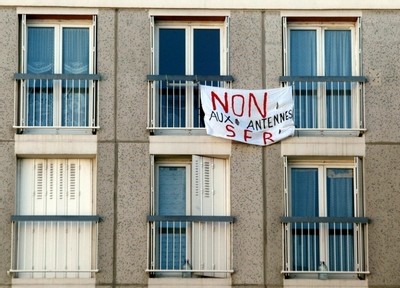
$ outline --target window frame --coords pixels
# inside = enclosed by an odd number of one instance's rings
[[[197,120],[198,115],[193,111],[197,104],[195,102],[195,88],[197,88],[199,82],[209,85],[229,85],[222,76],[228,75],[229,69],[229,16],[215,17],[187,16],[189,17],[175,16],[164,17],[160,16],[150,16],[151,52],[151,67],[150,72],[151,76],[160,76],[167,77],[152,83],[149,89],[149,123],[148,127],[157,127],[159,133],[172,134],[167,130],[175,130],[174,133],[178,130],[189,130],[193,133],[199,130],[204,133],[205,127],[202,127],[201,120]],[[159,75],[159,47],[160,41],[159,34],[161,29],[183,29],[185,33],[185,75]],[[220,62],[219,75],[194,75],[194,30],[198,29],[214,29],[219,31],[219,56]],[[181,87],[180,93],[184,95],[185,99],[184,110],[184,125],[179,120],[179,124],[162,124],[163,117],[160,112],[161,101],[158,94],[161,93],[159,89],[163,80],[167,83],[170,78],[171,83],[169,85],[176,87]],[[210,80],[203,81],[197,78],[205,78]]]
[[[43,133],[55,129],[60,129],[59,133],[93,134],[98,128],[98,83],[100,76],[96,74],[97,68],[97,15],[36,15],[22,14],[20,21],[20,52],[19,73],[15,74],[14,78],[18,83],[19,87],[16,91],[15,101],[18,108],[16,112],[14,128],[19,129],[18,133],[26,132],[31,133]],[[54,56],[52,60],[53,72],[42,74],[28,73],[28,32],[29,28],[51,28],[54,42]],[[62,71],[63,67],[62,63],[64,54],[63,47],[63,29],[80,28],[88,31],[87,49],[88,63],[87,72],[83,74],[72,74]],[[36,113],[29,107],[28,98],[30,82],[45,83],[39,85],[51,85],[52,104],[43,113],[52,112],[50,125],[44,115],[32,116],[34,120],[29,120],[28,113]],[[68,104],[68,111],[63,117],[63,99],[78,92],[79,98]],[[42,90],[37,93],[44,94],[43,98],[48,96],[49,91]],[[82,105],[76,101],[86,101]],[[74,121],[66,117],[74,117],[76,113]]]
[[[311,135],[316,131],[319,135],[343,133],[349,134],[353,136],[358,136],[365,131],[365,125],[363,100],[364,96],[363,84],[367,81],[362,75],[361,17],[283,17],[283,51],[284,55],[283,72],[284,76],[281,78],[281,82],[288,83],[284,85],[293,85],[297,82],[306,87],[308,81],[309,88],[313,84],[313,94],[316,98],[315,115],[311,116],[312,123],[303,124],[297,123],[296,131],[298,134]],[[350,31],[351,51],[351,76],[325,76],[325,48],[324,46],[325,31],[336,30]],[[290,55],[290,31],[303,30],[315,31],[316,35],[316,75],[290,75],[290,69],[291,62]],[[348,85],[345,91],[350,91],[351,108],[349,112],[351,118],[349,121],[350,128],[346,125],[337,127],[327,119],[329,110],[332,114],[334,112],[327,108],[328,85],[333,89],[332,84],[339,85]],[[341,120],[339,117],[333,121]],[[328,128],[328,123],[333,126]]]
[[[209,229],[209,226],[202,226],[209,221],[213,221],[212,217],[220,219],[231,218],[230,213],[230,197],[228,168],[229,160],[224,158],[209,157],[193,155],[189,156],[165,157],[166,156],[157,157],[151,154],[151,199],[150,208],[151,216],[159,216],[168,218],[186,216],[199,220],[185,220],[186,238],[186,256],[190,261],[194,272],[207,277],[226,278],[233,270],[231,268],[232,255],[227,255],[227,251],[231,250],[230,235],[232,233],[226,230],[228,226],[223,230],[226,234],[222,238],[214,237],[210,238],[215,245],[224,243],[226,250],[222,251],[218,254],[212,254],[212,248],[205,252],[213,257],[223,259],[213,264],[219,267],[224,267],[217,272],[213,272],[214,268],[207,268],[209,264],[197,264],[196,259],[202,261],[194,250],[198,250],[199,245],[204,245],[204,239],[199,241],[197,237],[211,237],[206,233],[203,235],[199,234],[199,229]],[[185,207],[186,215],[159,215],[159,207],[157,202],[159,202],[159,167],[184,167],[186,176],[185,191],[186,196]],[[212,212],[208,213],[201,208],[194,207],[194,203],[203,203],[199,206],[207,206],[202,202],[207,189],[199,187],[204,180],[204,175],[199,176],[197,173],[204,173],[196,170],[195,166],[200,170],[204,169],[202,162],[213,160],[220,161],[219,164],[218,172],[210,172],[213,176],[209,179],[212,183],[214,175],[223,175],[223,181],[219,181],[219,185],[225,189],[220,193],[217,192],[210,196],[217,201],[219,197],[214,194],[223,195],[224,202],[215,209],[213,204]],[[148,259],[149,268],[147,272],[154,273],[155,277],[179,276],[183,273],[180,271],[181,267],[166,270],[159,266],[161,262],[159,259],[159,247],[157,227],[157,222],[153,222],[150,226],[152,237],[150,235]],[[216,224],[213,233],[221,233],[221,228],[217,228],[219,224]],[[214,164],[211,164],[209,168],[214,169]],[[225,222],[227,220],[213,220]],[[221,261],[227,261],[224,265]],[[211,220],[200,220],[202,218]],[[224,211],[217,211],[222,208]],[[198,192],[205,194],[202,196]],[[201,162],[196,164],[193,162]],[[203,255],[204,251],[200,253]]]
[[[344,215],[343,217],[350,219],[356,219],[354,223],[361,223],[365,223],[364,206],[362,170],[362,161],[361,157],[345,158],[330,157],[326,158],[315,157],[311,158],[307,157],[290,157],[284,156],[284,218],[298,217],[302,218],[302,216],[292,216],[292,185],[291,172],[293,168],[316,168],[318,172],[318,209],[316,218],[327,217],[327,207],[328,203],[327,196],[327,175],[326,171],[329,169],[351,169],[353,172],[353,189],[352,194],[353,204],[353,214],[351,217]],[[361,275],[368,274],[368,262],[367,231],[365,227],[356,228],[354,224],[352,235],[353,235],[352,251],[354,266],[353,270],[334,270],[333,273],[329,274],[329,278],[354,278]],[[283,237],[287,238],[283,244],[284,249],[283,266],[282,272],[288,277],[305,278],[311,278],[318,277],[318,271],[310,270],[301,271],[291,267],[294,263],[292,247],[292,239],[300,236],[292,236],[289,227],[296,222],[285,222],[287,224],[283,226]],[[321,222],[313,227],[319,231],[318,234],[319,260],[329,264],[329,234],[331,227],[325,222]],[[342,235],[334,235],[335,239]],[[290,247],[285,247],[287,243]]]

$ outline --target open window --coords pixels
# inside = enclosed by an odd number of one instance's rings
[[[231,245],[230,241],[233,218],[230,213],[229,189],[227,175],[227,160],[197,156],[191,158],[169,159],[157,158],[154,165],[154,192],[152,204],[152,213],[149,217],[150,232],[149,271],[155,276],[185,275],[189,277],[227,277],[231,269]]]

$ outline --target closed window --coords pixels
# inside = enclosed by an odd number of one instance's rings
[[[295,106],[295,124],[297,129],[358,129],[363,128],[362,103],[362,85],[366,79],[361,76],[359,33],[359,20],[340,19],[336,22],[329,21],[321,22],[314,21],[304,22],[288,18],[284,24],[285,28],[285,74],[289,84],[293,86],[293,91]]]
[[[228,24],[227,19],[222,18],[215,21],[200,21],[194,17],[192,21],[180,21],[178,16],[176,21],[155,20],[154,25],[153,57],[152,80],[155,80],[151,96],[154,107],[150,126],[157,128],[204,128],[203,113],[201,107],[198,83],[216,86],[226,85],[224,78],[219,77],[228,73],[227,60],[227,30]]]
[[[205,276],[216,277],[226,277],[227,273],[217,273],[213,271],[230,272],[230,232],[232,220],[230,216],[229,197],[227,177],[227,160],[196,156],[191,159],[169,160],[157,160],[154,167],[154,175],[155,193],[153,197],[153,217],[149,218],[152,226],[152,244],[150,248],[150,266],[149,270],[159,276],[180,273],[184,270]]]
[[[21,73],[16,75],[16,79],[20,81],[19,111],[17,117],[17,126],[22,128],[67,127],[92,127],[97,124],[96,113],[96,80],[100,79],[95,74],[95,18],[85,17],[79,20],[62,20],[44,19],[36,17],[23,16],[21,27],[22,31],[21,68]]]
[[[286,228],[286,270],[295,273],[318,273],[323,267],[329,271],[337,273],[342,273],[362,271],[365,259],[364,250],[364,231],[367,219],[363,217],[363,209],[361,177],[361,160],[356,158],[354,163],[350,161],[303,161],[289,160],[287,167],[286,213],[288,222]]]
[[[17,200],[14,233],[15,241],[14,261],[12,271],[20,278],[89,278],[96,268],[95,255],[95,237],[94,233],[95,223],[94,210],[92,161],[88,159],[19,159],[18,165]]]

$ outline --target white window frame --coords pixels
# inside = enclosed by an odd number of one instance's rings
[[[155,160],[155,155],[151,155],[152,168],[151,207],[151,215],[158,215],[158,204],[159,198],[158,188],[159,182],[158,167],[184,167],[186,171],[186,216],[230,216],[230,205],[228,173],[229,159],[206,157],[194,155],[190,158],[186,157],[168,158],[159,158]],[[217,255],[213,249],[202,247],[207,255],[198,256],[194,250],[199,249],[200,245],[204,245],[204,241],[197,242],[199,237],[210,237],[205,234],[199,235],[199,228],[204,229],[209,229],[205,227],[201,228],[202,223],[194,223],[186,227],[186,253],[194,270],[205,270],[205,272],[196,272],[204,276],[225,278],[229,275],[232,258],[230,254],[221,252]],[[200,170],[209,168],[213,170],[215,165],[212,161],[219,161],[219,170],[215,172],[210,172],[210,178],[206,180],[199,180],[195,174],[202,174],[206,172]],[[182,275],[175,268],[175,271],[161,272],[156,273],[157,277]],[[225,231],[225,239],[226,251],[230,251],[231,237],[229,231]],[[215,260],[213,267],[203,263],[207,257],[219,258],[217,256],[227,259]],[[214,184],[206,184],[215,182],[214,176],[221,176],[222,174],[224,179],[218,180],[218,185],[223,191],[214,190]],[[222,238],[215,237],[212,241],[216,246]],[[157,261],[157,255],[153,255],[149,262],[154,263]],[[214,200],[223,202],[218,208],[213,202]],[[206,168],[205,163],[209,161],[210,165]],[[211,202],[206,203],[206,198],[211,199]],[[202,185],[210,185],[211,190],[204,186]],[[219,273],[213,272],[210,270],[219,270]],[[156,250],[154,244],[150,249]]]
[[[86,28],[89,32],[89,41],[88,45],[89,49],[89,54],[88,73],[92,74],[96,72],[97,58],[96,36],[97,30],[97,16],[88,16],[87,19],[68,19],[68,17],[61,19],[57,19],[58,16],[43,16],[43,19],[31,18],[26,14],[21,14],[21,29],[20,70],[24,74],[28,73],[28,61],[27,57],[28,53],[28,27],[48,27],[54,29],[54,74],[63,74],[62,69],[62,57],[63,53],[62,48],[63,43],[62,32],[63,28]],[[36,130],[42,130],[48,128],[61,128],[80,129],[80,126],[62,126],[62,102],[61,104],[62,88],[61,81],[54,81],[53,100],[53,126],[34,126]],[[93,94],[98,92],[91,81],[88,88],[88,97],[89,101],[88,106],[87,125],[83,128],[99,128],[93,124],[99,120],[94,118],[93,110],[99,110],[95,106]],[[26,119],[25,110],[27,106],[23,99],[19,100],[21,107],[26,107],[20,113],[21,123],[15,125],[15,128],[30,128],[27,124],[28,120]],[[28,92],[26,85],[21,85],[21,96]]]
[[[291,197],[292,190],[291,173],[291,168],[316,168],[318,171],[318,196],[319,200],[318,207],[318,217],[327,217],[327,202],[326,171],[330,168],[339,168],[352,169],[353,173],[353,207],[354,215],[351,217],[365,217],[364,213],[363,182],[362,159],[358,157],[341,159],[330,158],[326,159],[319,159],[321,158],[311,159],[294,157],[289,159],[285,155],[284,160],[284,201],[285,205],[284,214],[287,217],[291,217],[292,206]],[[366,234],[362,234],[362,238],[356,233],[362,233],[355,230],[353,242],[354,264],[354,270],[360,269],[362,275],[370,272],[361,271],[362,267],[368,267],[367,258],[368,260],[368,251],[366,245]],[[318,226],[319,232],[319,250],[320,260],[329,263],[329,225],[321,222]],[[331,278],[355,278],[357,273],[348,273],[339,271],[329,276]],[[290,262],[286,263],[284,258],[283,265],[284,269],[290,270],[292,258],[292,254],[291,247],[286,247],[284,250]],[[310,274],[297,274],[291,271],[291,274],[298,278],[310,278]],[[288,239],[292,239],[291,235],[287,234]],[[283,233],[292,233],[288,231]]]
[[[362,61],[361,57],[362,53],[361,40],[361,17],[350,17],[356,19],[353,21],[344,21],[339,17],[328,17],[326,21],[299,21],[301,20],[291,21],[289,17],[283,17],[283,28],[284,76],[290,76],[290,65],[291,61],[290,56],[290,30],[309,30],[316,31],[316,48],[317,76],[325,76],[324,32],[328,30],[342,30],[351,32],[351,56],[352,60],[351,67],[352,76],[362,76]],[[362,108],[363,91],[356,84],[351,91],[351,128],[329,128],[333,130],[358,130],[354,133],[358,136],[359,132],[364,130],[364,122]],[[315,128],[297,128],[298,131],[305,130],[317,129],[318,131],[327,129],[326,113],[327,109],[325,85],[318,85],[317,90],[318,103],[317,104],[318,113],[315,119],[319,125]],[[331,19],[337,18],[337,21]]]
[[[181,76],[193,76],[194,70],[193,64],[194,58],[193,52],[194,50],[194,35],[193,31],[196,29],[216,29],[220,31],[220,71],[219,75],[228,75],[229,71],[229,41],[228,37],[229,33],[229,16],[224,16],[225,21],[211,20],[204,21],[195,19],[200,17],[192,16],[193,20],[187,21],[178,20],[180,18],[175,16],[176,20],[157,20],[157,17],[151,16],[150,18],[151,49],[151,69],[150,74],[155,75],[159,75],[159,33],[160,29],[168,28],[175,29],[185,29],[185,75],[178,75]],[[193,81],[178,81],[174,84],[180,86],[185,85],[185,127],[179,127],[185,129],[194,129],[199,128],[204,131],[204,128],[194,127],[193,103],[194,87],[198,84]],[[150,116],[156,121],[154,122],[159,123],[159,116],[156,108],[153,108],[154,115]],[[150,105],[159,106],[158,97],[156,97]],[[154,95],[157,95],[157,91],[153,91]],[[159,85],[154,85],[154,88]]]

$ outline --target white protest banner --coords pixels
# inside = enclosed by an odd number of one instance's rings
[[[258,90],[229,89],[200,85],[202,107],[205,114],[204,118],[207,134],[251,144],[260,145],[267,145],[272,144],[293,135],[295,130],[294,123],[292,89],[290,86],[282,88]]]

